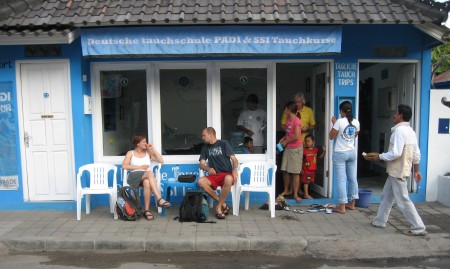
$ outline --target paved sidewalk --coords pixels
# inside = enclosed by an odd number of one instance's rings
[[[303,209],[305,213],[301,214],[290,211],[276,211],[276,218],[271,219],[268,211],[253,207],[248,211],[241,209],[240,216],[229,216],[224,220],[217,220],[213,216],[213,210],[210,211],[210,219],[218,222],[213,224],[181,223],[173,219],[178,213],[177,205],[167,211],[165,218],[157,215],[154,221],[147,221],[142,218],[136,222],[114,220],[106,207],[97,208],[87,215],[83,212],[80,221],[76,221],[76,212],[54,211],[0,211],[0,247],[26,251],[137,251],[160,252],[191,251],[240,251],[247,250],[272,252],[287,255],[309,254],[329,259],[424,257],[450,256],[450,208],[438,203],[424,203],[416,205],[430,233],[425,236],[407,236],[401,233],[409,227],[395,206],[392,211],[389,224],[385,229],[373,228],[370,223],[379,205],[372,205],[368,208],[362,208],[342,214],[327,214],[323,212],[313,213],[307,212],[307,206],[292,207],[292,209]]]

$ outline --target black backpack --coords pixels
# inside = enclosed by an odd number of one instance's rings
[[[194,222],[205,223],[209,215],[209,209],[208,204],[206,198],[207,198],[203,191],[197,190],[188,190],[180,206],[179,211],[179,216],[178,218],[180,222]],[[216,223],[214,222],[208,222],[211,223]]]
[[[138,190],[129,186],[125,186],[127,187],[122,187],[119,191],[117,200],[115,208],[118,218],[124,220],[131,221],[135,221],[140,218],[141,212],[139,193]]]

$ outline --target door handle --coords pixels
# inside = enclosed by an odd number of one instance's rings
[[[28,135],[28,132],[25,132],[24,135],[24,142],[26,147],[28,148],[29,146],[29,141],[31,137],[31,136]]]

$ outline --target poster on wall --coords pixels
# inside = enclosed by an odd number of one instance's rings
[[[16,134],[15,111],[13,96],[13,83],[10,81],[0,81],[0,143],[1,147],[0,154],[0,190],[13,190],[18,189],[19,185],[18,183],[17,168],[18,159],[16,153]]]

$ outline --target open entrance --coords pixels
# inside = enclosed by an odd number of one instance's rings
[[[413,110],[413,116],[410,123],[414,129],[417,116],[415,108],[416,98],[416,65],[412,63],[369,63],[365,62],[359,64],[359,90],[358,117],[361,125],[361,129],[358,141],[358,181],[360,189],[370,189],[375,194],[381,194],[387,176],[386,171],[386,164],[383,162],[371,162],[365,161],[362,157],[362,152],[387,152],[389,145],[389,141],[391,133],[391,129],[394,125],[393,120],[393,115],[395,112],[398,104],[405,104],[411,106]],[[408,180],[409,191],[413,193],[416,189],[416,182]]]
[[[276,67],[276,88],[277,112],[276,116],[277,122],[276,126],[277,142],[285,134],[281,126],[281,120],[286,102],[293,100],[296,93],[303,93],[305,97],[305,105],[312,109],[315,117],[315,128],[307,132],[314,136],[316,147],[321,148],[324,146],[328,147],[328,140],[329,121],[330,87],[327,79],[329,75],[329,63],[319,63],[278,63]],[[327,171],[329,171],[327,157],[321,159],[317,158],[317,168],[314,183],[310,184],[310,195],[314,198],[319,198],[330,197],[329,179]],[[277,194],[281,193],[283,189],[282,171],[278,168],[277,175]],[[280,169],[281,166],[282,153],[277,153],[276,158],[277,164]],[[302,198],[302,187],[300,187],[300,195]]]

